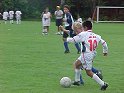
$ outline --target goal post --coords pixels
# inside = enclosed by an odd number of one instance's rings
[[[93,15],[94,17],[94,15],[96,12],[96,21],[97,23],[102,22],[124,22],[124,7],[120,7],[106,6],[97,6],[95,10],[93,11],[95,12]]]

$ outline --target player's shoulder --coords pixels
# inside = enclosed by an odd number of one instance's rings
[[[82,32],[77,35],[81,37],[87,36],[86,35],[87,32],[82,31]]]
[[[71,16],[71,14],[72,13],[68,12],[67,11],[66,16]]]
[[[101,39],[101,35],[94,33],[95,36],[99,39]]]

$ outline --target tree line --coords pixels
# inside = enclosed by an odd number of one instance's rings
[[[40,19],[41,12],[47,7],[49,7],[51,13],[54,13],[55,9],[56,11],[56,6],[61,4],[61,1],[64,1],[64,4],[67,4],[71,6],[71,13],[72,11],[75,18],[78,13],[82,16],[87,17],[91,16],[96,6],[124,6],[124,0],[0,0],[0,12],[2,12],[6,10],[8,11],[11,10],[17,11],[15,10],[21,10],[23,14],[22,17],[25,19],[29,18],[32,19]]]

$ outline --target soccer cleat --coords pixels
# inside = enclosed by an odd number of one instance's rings
[[[73,84],[71,85],[75,85],[80,86],[81,85],[80,81],[75,81],[71,83]]]
[[[103,86],[101,86],[101,90],[104,90],[102,91],[106,90],[107,86],[108,88],[108,84],[105,82]]]
[[[95,74],[102,80],[103,78],[102,71],[100,70],[97,70],[99,71]]]
[[[64,54],[65,53],[66,54],[71,52],[69,50],[65,50]]]

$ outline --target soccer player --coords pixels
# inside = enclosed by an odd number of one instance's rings
[[[62,25],[63,12],[64,11],[60,10],[60,6],[57,6],[56,9],[55,14],[54,12],[56,19],[56,25],[58,30],[59,31],[55,34],[60,35],[62,34],[62,31],[60,31],[59,26]]]
[[[101,86],[101,90],[106,90],[106,89],[108,86],[108,84],[100,79],[96,74],[92,72],[91,67],[92,69],[92,61],[93,61],[96,50],[97,47],[99,43],[101,43],[103,47],[103,55],[106,56],[107,56],[108,50],[107,44],[101,37],[101,36],[96,34],[92,32],[92,25],[91,21],[86,21],[83,23],[83,27],[82,29],[82,25],[78,23],[74,23],[73,27],[75,32],[77,35],[72,38],[67,38],[67,42],[71,42],[75,43],[76,42],[80,42],[81,44],[81,46],[82,48],[80,57],[77,59],[74,65],[75,69],[75,82],[74,80],[73,85],[80,85],[80,66],[84,66],[83,67],[85,70],[88,76],[89,76],[93,79]],[[85,31],[82,31],[83,30]]]
[[[65,29],[68,30],[69,30],[69,32],[65,32],[63,33],[63,37],[65,52],[63,53],[70,53],[70,51],[68,45],[67,38],[68,36],[72,37],[75,36],[75,35],[72,29],[72,25],[74,21],[72,16],[70,12],[69,13],[70,7],[68,5],[64,5],[64,12],[65,14],[63,20],[65,24]],[[77,49],[77,53],[79,54],[80,52],[80,48],[78,44],[79,43],[75,43],[75,45]]]
[[[7,11],[5,9],[5,12],[3,12],[3,19],[6,25],[7,21],[9,15]]]
[[[17,10],[15,13],[16,15],[16,22],[17,24],[21,24],[21,18],[22,12]]]
[[[80,22],[82,24],[83,23],[82,19],[79,15],[78,13],[76,22]]]
[[[43,35],[47,35],[49,31],[49,28],[51,20],[51,13],[50,13],[48,8],[46,8],[42,14],[41,16],[42,18],[43,31],[42,33]]]
[[[11,10],[10,12],[9,10],[9,14],[10,24],[13,24],[14,13],[15,12]]]

